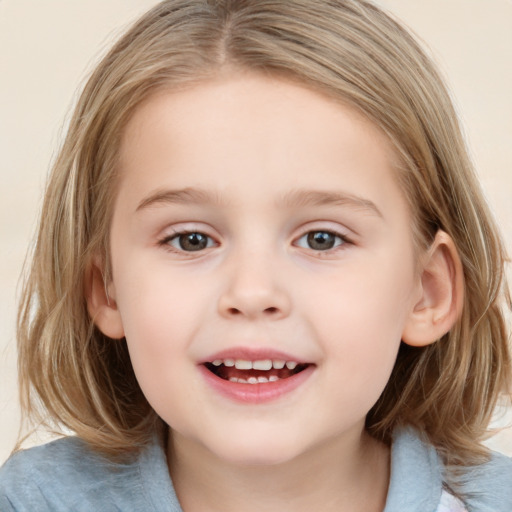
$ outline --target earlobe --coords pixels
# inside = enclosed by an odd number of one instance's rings
[[[102,333],[111,338],[116,339],[120,339],[124,337],[124,331],[121,316],[115,300],[115,293],[113,293],[113,285],[106,285],[100,265],[96,259],[88,267],[85,276],[85,296],[89,313],[95,325],[99,328]]]
[[[432,244],[425,256],[420,272],[418,298],[407,320],[402,337],[403,341],[412,346],[424,346],[432,343],[439,339],[451,329],[461,314],[464,294],[464,284],[462,264],[454,243],[450,236],[442,231],[438,231]]]

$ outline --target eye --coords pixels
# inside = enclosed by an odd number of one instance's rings
[[[213,239],[204,233],[196,232],[185,232],[181,233],[178,233],[161,241],[161,244],[170,246],[176,250],[188,252],[197,252],[212,247],[216,245]]]
[[[299,247],[311,249],[317,251],[326,251],[342,245],[348,241],[341,235],[328,231],[320,231],[310,231],[298,239],[297,244]]]

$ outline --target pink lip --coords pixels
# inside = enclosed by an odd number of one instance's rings
[[[229,359],[239,359],[251,361],[262,360],[268,359],[273,360],[292,361],[304,364],[310,362],[296,356],[269,348],[257,348],[233,347],[233,348],[222,350],[207,357],[201,364],[208,362],[213,362],[214,360]]]
[[[204,364],[199,364],[198,368],[205,380],[208,386],[221,395],[231,400],[242,403],[249,404],[261,404],[277,400],[287,394],[292,392],[306,382],[316,369],[316,364],[311,364],[301,371],[289,377],[280,379],[274,382],[258,383],[254,384],[233,382],[224,379],[216,375],[207,368]],[[296,361],[296,358],[274,351],[266,351],[263,353],[256,353],[253,351],[231,351],[216,353],[211,360],[233,358],[238,359],[253,360],[272,359],[277,360]]]

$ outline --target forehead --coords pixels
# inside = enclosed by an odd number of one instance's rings
[[[185,90],[160,92],[151,97],[135,111],[124,131],[120,154],[121,187],[136,196],[160,186],[179,189],[188,187],[221,189],[229,195],[230,184],[236,184],[242,178],[246,189],[263,189],[285,197],[291,188],[309,189],[339,187],[340,175],[349,193],[355,180],[361,192],[396,187],[394,165],[395,155],[386,137],[378,127],[352,108],[293,82],[254,74],[238,74],[205,82]],[[242,199],[238,190],[230,196],[232,201]]]

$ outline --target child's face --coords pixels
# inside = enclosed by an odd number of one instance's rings
[[[329,443],[336,447],[361,437],[366,414],[378,398],[390,376],[406,321],[418,298],[419,280],[415,273],[410,214],[392,169],[393,155],[384,136],[364,117],[298,85],[253,75],[238,75],[175,93],[160,93],[138,109],[124,133],[120,162],[121,176],[111,230],[113,280],[109,291],[116,304],[138,381],[152,407],[171,427],[182,446],[195,446],[200,452],[232,462],[273,463],[287,461]],[[299,363],[297,374],[285,369],[250,371],[232,368],[230,360],[260,361],[256,366],[266,369],[273,360]],[[257,384],[229,381],[229,377],[268,379]]]

